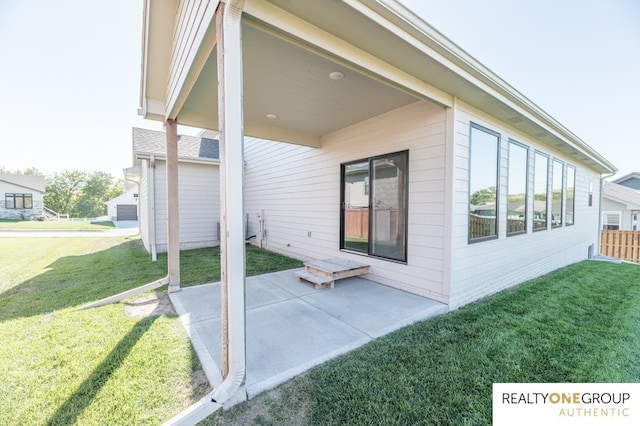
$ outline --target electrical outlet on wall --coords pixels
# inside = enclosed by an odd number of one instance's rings
[[[307,236],[310,237],[311,237],[311,231],[308,231]]]

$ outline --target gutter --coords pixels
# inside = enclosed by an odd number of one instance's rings
[[[149,209],[148,215],[149,233],[149,241],[151,252],[152,261],[157,261],[156,231],[155,197],[155,155],[151,154],[149,161],[149,168],[148,187],[149,197],[148,201]]]
[[[616,174],[615,172],[604,175],[601,175],[599,188],[600,188],[599,198],[598,225],[597,242],[597,246],[594,252],[597,253],[597,257],[602,255],[600,251],[601,247],[602,227],[603,206],[604,192],[604,179],[608,178]]]

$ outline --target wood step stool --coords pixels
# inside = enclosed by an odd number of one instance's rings
[[[310,282],[314,284],[315,289],[326,288],[334,288],[335,280],[345,278],[366,274],[369,270],[369,265],[363,264],[353,261],[337,258],[332,259],[304,262],[305,270],[294,272],[299,279]]]

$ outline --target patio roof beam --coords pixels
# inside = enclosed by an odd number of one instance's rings
[[[165,121],[166,141],[166,167],[167,189],[167,241],[169,288],[169,292],[173,292],[180,291],[180,248],[179,225],[179,201],[178,178],[178,148],[177,121],[170,119]]]

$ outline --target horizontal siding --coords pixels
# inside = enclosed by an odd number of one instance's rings
[[[188,70],[189,63],[194,59],[197,50],[212,18],[215,11],[216,1],[180,0],[177,6],[170,65],[169,79],[167,87],[167,100],[172,99],[180,86],[180,81],[184,79]]]
[[[445,157],[445,109],[423,102],[418,102],[323,137],[321,148],[312,148],[248,138],[245,144],[246,167],[245,172],[245,207],[249,215],[250,235],[258,235],[258,211],[265,210],[266,248],[304,260],[340,257],[371,264],[370,278],[382,283],[444,301],[446,297],[443,292]],[[339,251],[340,211],[340,164],[346,162],[409,149],[408,261],[406,265]]]
[[[587,258],[589,245],[597,245],[598,225],[599,175],[595,172],[558,151],[517,131],[509,126],[461,103],[456,114],[454,141],[454,166],[453,205],[451,301],[450,306],[454,308],[479,298],[549,272],[558,268]],[[529,189],[528,209],[532,212],[533,174],[533,156],[536,149],[576,167],[575,225],[532,232],[532,214],[528,218],[528,234],[506,237],[506,226],[508,169],[508,147],[509,137],[529,147]],[[499,239],[468,244],[468,190],[469,130],[471,121],[501,134],[499,220]],[[593,187],[593,206],[588,206],[589,184]]]
[[[201,247],[215,246],[219,244],[217,225],[220,221],[219,182],[219,169],[217,165],[212,165],[189,163],[179,163],[179,222],[180,244],[182,249]],[[167,235],[166,168],[164,161],[156,161],[155,176],[156,216],[156,241],[159,252],[166,251]]]

